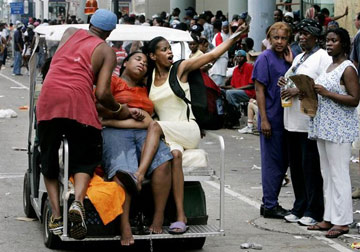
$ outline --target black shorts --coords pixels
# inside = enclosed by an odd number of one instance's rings
[[[69,174],[86,173],[92,177],[95,169],[101,162],[102,158],[102,139],[101,130],[97,129],[93,127],[81,124],[74,120],[60,118],[38,122],[38,132],[40,145],[41,159],[41,171],[46,178],[53,179],[57,179],[59,175],[59,150],[61,142],[64,136],[68,140],[69,148]]]

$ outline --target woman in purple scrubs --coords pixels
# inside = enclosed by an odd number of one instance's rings
[[[291,35],[291,29],[286,23],[278,22],[271,26],[267,34],[267,38],[271,43],[271,49],[265,50],[257,59],[254,66],[253,77],[255,84],[257,101],[259,109],[258,129],[261,129],[260,138],[262,175],[263,197],[263,204],[260,210],[260,214],[267,218],[283,218],[289,212],[282,208],[278,203],[278,197],[281,187],[288,165],[287,154],[285,146],[283,118],[283,109],[281,105],[280,89],[277,83],[280,76],[283,76],[290,66],[292,61],[292,54],[288,47],[289,39]]]

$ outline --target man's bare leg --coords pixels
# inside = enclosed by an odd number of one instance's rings
[[[53,217],[56,218],[61,217],[60,207],[59,198],[59,184],[58,179],[52,179],[46,178],[44,175],[44,180],[46,188],[48,193],[48,197],[49,199]]]
[[[89,183],[91,179],[90,175],[86,173],[76,173],[74,176],[74,185],[75,197],[75,201],[80,201],[83,206],[83,201],[86,195],[87,190]]]
[[[153,196],[154,198],[154,204],[155,208],[154,210],[153,221],[149,229],[154,233],[158,234],[162,233],[162,229],[164,218],[164,212],[170,191],[171,185],[171,173],[170,162],[165,162],[154,170],[151,180]]]

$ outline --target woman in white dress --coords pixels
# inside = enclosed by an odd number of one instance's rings
[[[321,172],[324,180],[323,188],[325,200],[325,208],[323,221],[307,228],[310,230],[327,230],[326,238],[335,238],[350,231],[348,225],[353,222],[352,202],[351,193],[351,184],[349,170],[349,162],[351,154],[351,143],[355,140],[358,135],[358,121],[356,109],[359,102],[359,88],[357,71],[354,65],[347,59],[350,52],[350,38],[348,32],[341,28],[337,29],[328,31],[326,39],[326,48],[329,55],[332,56],[333,62],[316,80],[315,90],[318,95],[318,107],[316,115],[310,122],[309,133],[309,138],[316,139],[319,152]]]
[[[184,177],[182,169],[182,154],[185,149],[190,149],[197,148],[201,136],[200,129],[190,108],[189,118],[187,112],[188,107],[184,101],[176,96],[171,89],[169,83],[169,76],[170,70],[173,64],[173,54],[169,43],[164,37],[156,37],[143,47],[150,59],[149,66],[149,74],[148,78],[152,80],[150,88],[149,97],[152,101],[159,120],[150,123],[139,166],[140,171],[145,170],[150,164],[154,154],[157,150],[160,138],[164,137],[165,141],[169,146],[174,158],[171,164],[172,168],[172,189],[177,212],[177,221],[171,224],[169,232],[175,234],[180,234],[187,231],[186,218],[183,206],[184,190]],[[195,58],[188,59],[181,62],[177,71],[177,78],[188,99],[190,100],[190,95],[188,79],[188,74],[192,71],[198,69],[204,65],[217,59],[235,43],[246,30],[242,27],[234,35],[210,52]],[[136,173],[138,181],[142,182],[144,174]]]

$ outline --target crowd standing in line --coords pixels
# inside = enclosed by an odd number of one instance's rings
[[[230,128],[238,127],[239,117],[247,113],[241,110],[247,107],[248,118],[247,125],[240,133],[251,133],[255,131],[255,119],[260,137],[263,197],[260,213],[265,218],[280,218],[308,226],[308,230],[327,230],[326,236],[332,239],[349,231],[348,226],[352,221],[351,184],[349,174],[349,162],[352,142],[356,142],[359,133],[358,116],[355,109],[359,101],[358,77],[360,52],[360,31],[356,34],[352,48],[347,31],[339,27],[336,20],[348,14],[348,7],[341,16],[330,17],[327,9],[314,5],[306,11],[306,19],[301,20],[297,12],[277,10],[273,13],[274,23],[267,29],[263,42],[263,52],[254,60],[253,48],[254,41],[248,37],[248,31],[251,27],[251,17],[246,11],[228,20],[220,10],[214,16],[209,10],[198,15],[192,7],[187,8],[184,20],[179,19],[180,9],[175,8],[169,16],[165,11],[147,20],[144,15],[123,15],[119,20],[113,15],[105,18],[100,10],[90,19],[90,33],[95,35],[90,39],[87,34],[71,29],[66,33],[57,50],[68,52],[66,40],[73,40],[79,36],[84,36],[102,49],[89,48],[106,61],[102,64],[88,55],[87,59],[93,66],[93,72],[105,73],[95,81],[97,85],[95,96],[103,107],[98,110],[104,119],[101,125],[96,115],[95,105],[88,100],[95,94],[87,92],[87,96],[78,99],[89,101],[87,111],[91,118],[89,122],[79,115],[60,114],[54,110],[50,98],[53,91],[59,88],[53,80],[58,67],[54,63],[63,64],[55,52],[58,45],[42,43],[39,49],[37,67],[41,69],[49,55],[54,58],[39,100],[38,112],[40,143],[44,146],[52,146],[51,151],[42,154],[43,170],[53,212],[51,230],[58,235],[62,231],[62,222],[58,202],[54,151],[58,144],[58,135],[63,129],[76,128],[81,133],[84,129],[81,124],[91,125],[92,134],[97,135],[98,141],[90,146],[101,145],[99,133],[103,126],[105,168],[108,178],[124,185],[128,200],[125,202],[121,228],[123,245],[132,245],[133,241],[129,221],[129,205],[134,185],[126,174],[131,173],[135,182],[135,190],[140,190],[143,179],[151,176],[155,195],[155,211],[153,223],[150,228],[155,233],[162,233],[164,205],[171,188],[176,204],[177,218],[170,228],[173,233],[183,233],[187,231],[187,221],[183,206],[183,191],[182,152],[186,149],[196,148],[200,139],[200,130],[196,122],[187,118],[185,103],[177,100],[168,83],[169,72],[174,61],[179,59],[180,46],[159,36],[142,46],[143,51],[134,51],[134,44],[130,42],[112,41],[112,49],[103,42],[117,23],[148,26],[161,26],[189,31],[194,41],[189,43],[186,54],[186,60],[180,64],[177,74],[180,83],[189,97],[188,73],[192,70],[202,68],[222,90],[227,116],[224,126]],[[29,23],[1,24],[0,55],[1,64],[5,65],[8,52],[14,51],[13,76],[21,75],[21,67],[27,68],[27,62],[34,46],[34,28],[39,25],[53,25],[57,23],[79,23],[75,16],[66,22],[29,19]],[[83,219],[84,214],[82,204],[85,188],[99,159],[88,165],[84,174],[77,158],[70,159],[76,163],[71,171],[75,174],[75,192],[76,202],[70,208],[72,221],[76,224],[71,232],[82,239],[86,234]],[[304,74],[314,79],[319,102],[315,117],[311,118],[300,111],[302,95],[293,83],[288,80],[291,75]],[[296,200],[291,211],[282,208],[278,201],[278,196],[289,166]],[[136,143],[121,150],[111,139],[115,135],[129,141],[129,135],[136,139]],[[128,156],[116,163],[106,163],[107,158],[134,149],[133,157]],[[135,90],[141,90],[142,102],[134,100],[129,96]],[[291,107],[282,107],[281,99],[292,101]],[[355,19],[355,27],[360,30],[360,12]],[[76,82],[70,79],[66,88],[71,91]],[[161,161],[151,164],[154,156],[161,156]],[[150,119],[154,110],[160,121]],[[242,31],[236,39],[230,36],[237,31]],[[138,163],[129,165],[129,159],[137,159]],[[240,115],[234,120],[231,114],[235,111]],[[148,81],[147,94],[144,85],[147,76]],[[353,197],[360,197],[360,191],[354,192]],[[51,144],[48,139],[57,139],[56,144]],[[111,73],[113,74],[110,91],[109,85]],[[155,194],[160,187],[164,189],[161,193]],[[85,75],[86,83],[90,84],[90,79]],[[282,85],[288,88],[280,92]]]

